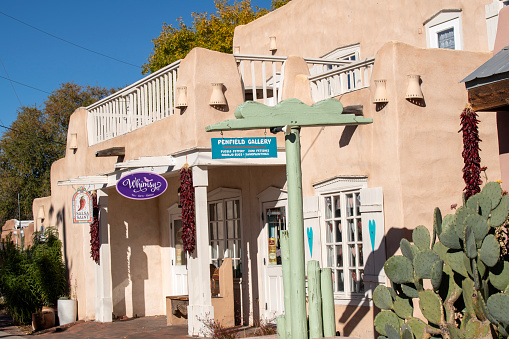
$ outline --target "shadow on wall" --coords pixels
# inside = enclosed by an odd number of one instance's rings
[[[146,315],[145,282],[148,278],[148,259],[143,246],[154,245],[160,245],[152,243],[148,229],[154,227],[159,228],[158,221],[154,226],[147,218],[143,218],[127,211],[140,211],[140,214],[145,215],[143,212],[150,210],[143,205],[158,204],[154,201],[135,201],[121,198],[121,205],[113,206],[111,196],[108,211],[109,215],[108,220],[110,227],[111,268],[112,280],[113,313],[115,317],[138,317]]]
[[[405,228],[390,228],[385,237],[386,241],[385,243],[386,253],[379,253],[380,249],[371,253],[365,261],[367,263],[373,261],[375,257],[383,256],[387,259],[393,256],[399,248],[399,244],[401,239],[405,238],[411,242],[412,230]],[[361,320],[370,312],[370,307],[352,305],[348,305],[337,321],[339,326],[343,329],[342,336],[350,336],[358,325],[361,324]],[[374,318],[380,311],[378,308],[374,307],[372,323],[374,322]],[[379,276],[380,272],[379,271],[374,274]],[[372,286],[373,290],[376,286],[374,283]],[[374,327],[372,332],[375,333]],[[386,240],[390,238],[390,242]],[[378,335],[374,336],[378,338]]]

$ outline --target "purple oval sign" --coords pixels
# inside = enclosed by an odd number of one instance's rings
[[[130,174],[123,177],[117,182],[116,187],[118,193],[125,197],[130,199],[141,200],[152,199],[164,193],[168,185],[165,179],[161,176],[157,174],[148,172],[138,172]]]

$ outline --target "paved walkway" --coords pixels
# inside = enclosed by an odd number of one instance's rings
[[[101,338],[108,339],[113,338],[130,339],[141,338],[145,339],[160,338],[190,339],[187,335],[187,325],[166,326],[166,316],[156,316],[154,317],[144,317],[115,321],[111,323],[101,323],[93,321],[86,322],[82,321],[67,325],[57,327],[27,335],[22,332],[22,330],[7,321],[0,321],[0,339],[47,339],[86,339],[84,338],[97,339]]]

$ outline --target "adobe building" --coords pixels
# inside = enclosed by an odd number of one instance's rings
[[[25,249],[32,244],[33,233],[38,230],[35,229],[35,224],[33,220],[24,220],[20,222],[15,219],[10,219],[5,222],[1,229],[1,239],[5,241],[10,234],[11,240],[14,244],[20,248]]]
[[[372,291],[377,285],[387,283],[382,264],[398,250],[400,238],[409,236],[413,228],[421,224],[431,227],[433,209],[438,206],[447,215],[452,203],[461,203],[463,158],[459,116],[469,99],[461,80],[491,57],[499,12],[504,3],[490,0],[433,0],[408,4],[402,1],[296,0],[234,31],[233,56],[196,47],[184,58],[102,100],[74,111],[69,124],[66,156],[51,165],[51,196],[34,200],[33,209],[37,226],[56,226],[63,241],[65,260],[70,273],[77,279],[78,318],[88,320],[111,321],[112,316],[147,316],[168,314],[166,296],[189,295],[188,326],[190,335],[203,335],[201,318],[221,316],[222,308],[213,306],[209,266],[219,267],[226,257],[232,261],[236,323],[252,324],[262,319],[272,320],[283,311],[282,275],[277,238],[287,226],[287,198],[284,133],[271,134],[268,130],[205,132],[205,127],[234,117],[235,108],[250,99],[272,107],[286,99],[297,98],[308,106],[328,98],[340,99],[345,114],[371,121],[366,125],[303,127],[301,131],[301,152],[306,260],[318,260],[322,267],[332,267],[337,330],[341,335],[374,338]],[[182,251],[179,171],[187,164],[192,170],[195,199],[196,249],[190,256]],[[254,158],[215,158],[211,139],[250,138],[266,139],[274,136],[277,144],[274,156]],[[97,264],[90,256],[90,223],[74,223],[73,195],[79,187],[98,193],[100,234],[100,259]],[[483,113],[480,124],[481,158],[490,180],[501,179],[496,113]],[[167,182],[167,189],[154,199],[132,200],[118,193],[116,183],[138,172],[161,175]]]

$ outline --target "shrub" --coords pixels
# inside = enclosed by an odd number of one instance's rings
[[[66,289],[65,266],[62,260],[61,242],[58,238],[58,232],[53,228],[48,228],[44,233],[38,232],[34,233],[33,246],[24,251],[12,243],[9,235],[6,240],[2,240],[2,245],[0,249],[0,257],[3,261],[0,265],[0,290],[3,294],[6,308],[15,320],[21,323],[30,323],[32,313],[36,312],[44,305],[52,305],[56,304],[58,297],[64,294]]]

